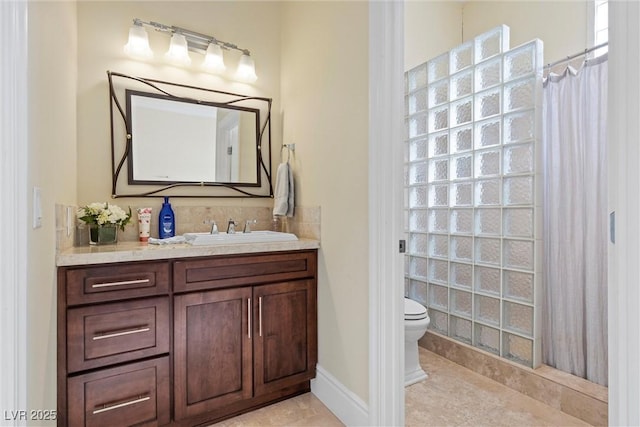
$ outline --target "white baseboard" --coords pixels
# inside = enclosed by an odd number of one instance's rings
[[[315,379],[311,381],[311,391],[327,408],[347,426],[365,426],[369,425],[369,413],[367,404],[355,394],[347,388],[333,376],[321,367],[317,366]]]

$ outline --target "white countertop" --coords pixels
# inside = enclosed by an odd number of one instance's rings
[[[296,241],[256,243],[241,243],[205,246],[194,246],[184,243],[179,244],[155,245],[137,242],[120,242],[113,245],[76,247],[60,252],[56,256],[56,266],[70,266],[122,262],[155,260],[179,258],[252,253],[287,251],[297,250],[316,249],[321,246],[318,240],[300,238]]]

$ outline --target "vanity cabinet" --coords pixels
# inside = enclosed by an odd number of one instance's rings
[[[317,360],[317,250],[211,256],[58,268],[58,399],[59,425],[80,426],[123,425],[171,425],[190,426],[214,422],[309,390]]]

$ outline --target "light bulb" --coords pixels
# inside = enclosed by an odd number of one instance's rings
[[[255,64],[252,58],[247,54],[243,53],[239,61],[238,67],[236,73],[236,79],[243,82],[252,83],[257,80],[257,76],[255,72]]]
[[[153,57],[153,53],[150,48],[147,33],[142,25],[134,24],[129,31],[128,43],[124,47],[124,52],[128,55],[136,58],[147,59]]]
[[[165,55],[168,60],[174,63],[181,65],[191,65],[191,59],[188,53],[188,46],[186,38],[183,34],[174,33],[171,38],[170,45],[169,49]]]
[[[210,43],[207,49],[206,54],[202,66],[206,70],[215,73],[219,73],[223,72],[226,68],[224,62],[223,53],[221,48],[218,44],[214,43]]]

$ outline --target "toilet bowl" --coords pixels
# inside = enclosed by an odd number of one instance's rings
[[[427,375],[421,367],[419,363],[418,346],[418,340],[425,334],[430,321],[426,308],[421,304],[409,298],[404,298],[405,316],[404,315],[405,335],[405,387],[427,378]]]

